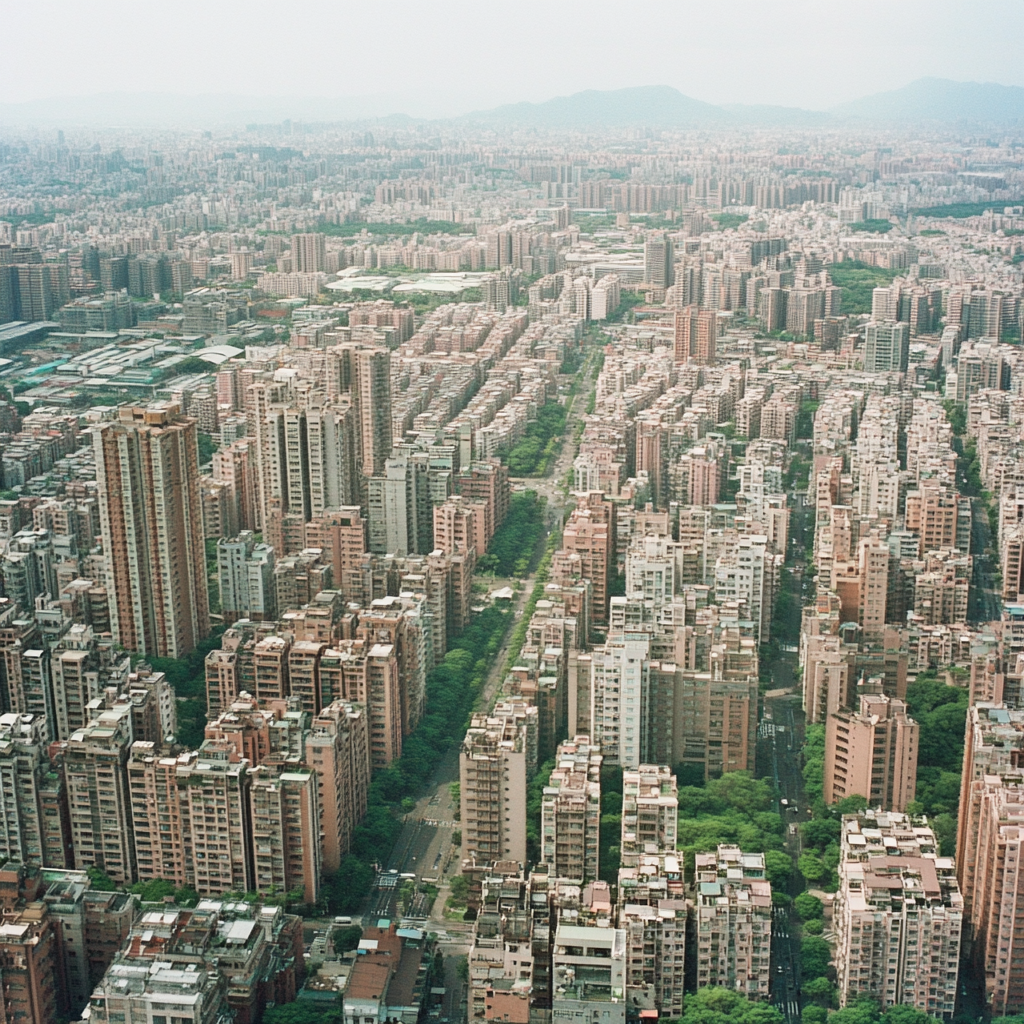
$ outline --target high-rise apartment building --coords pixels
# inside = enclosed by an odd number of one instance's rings
[[[908,1005],[937,1018],[951,1019],[956,1005],[963,909],[953,858],[940,856],[934,832],[924,819],[914,819],[902,814],[870,811],[844,817],[841,839],[840,886],[833,917],[836,936],[835,961],[841,1006],[866,995],[884,1006]]]
[[[890,321],[879,322],[871,321],[865,326],[864,371],[871,373],[895,371],[905,371],[908,365],[910,329],[909,323]]]
[[[449,485],[447,481],[438,480],[429,467],[429,460],[425,453],[408,453],[397,449],[385,461],[383,473],[368,480],[368,503],[369,551],[379,554],[428,554],[437,546],[453,552],[456,548],[443,543],[435,545],[434,540],[436,514],[435,499],[442,501],[447,497]],[[457,550],[468,550],[463,546]]]
[[[666,232],[652,231],[647,234],[644,243],[644,282],[657,287],[666,288],[674,283],[674,246],[671,238]]]
[[[593,622],[599,626],[607,623],[609,588],[615,570],[616,506],[597,492],[577,496],[577,505],[566,522],[562,537],[562,552],[556,554],[553,560],[553,577],[556,581],[563,577],[567,580],[575,575],[590,580],[592,589]],[[559,565],[562,553],[571,557],[563,569]]]
[[[919,537],[918,556],[924,556],[927,552],[957,549],[961,508],[958,494],[954,488],[945,486],[938,480],[933,478],[923,480],[917,489],[906,493],[905,524],[907,530],[917,533]]]
[[[143,879],[163,878],[179,887],[192,884],[191,857],[188,820],[182,821],[183,802],[179,787],[179,770],[195,762],[196,753],[184,753],[177,757],[160,757],[153,742],[138,741],[132,745],[131,756],[126,768],[131,801],[136,862],[139,877]]]
[[[238,759],[237,753],[206,742],[200,752],[190,755],[176,769],[182,831],[191,852],[186,868],[191,874],[191,885],[202,895],[213,895],[229,892],[246,892],[255,890],[255,874],[251,844],[251,812],[249,800],[250,777],[248,761]]]
[[[33,1024],[54,1024],[67,1018],[66,992],[58,980],[64,974],[57,923],[44,902],[32,902],[23,908],[4,915],[3,925],[0,929],[0,1020],[7,1022],[24,1021]]]
[[[625,867],[635,867],[644,853],[656,853],[676,850],[678,822],[678,793],[676,779],[668,766],[642,764],[635,770],[625,770],[623,774],[623,792],[620,849],[621,864]]]
[[[682,1015],[685,987],[686,935],[691,903],[682,898],[653,898],[643,904],[620,900],[618,926],[626,933],[626,994],[631,1006],[643,1011],[653,1011],[666,1018]]]
[[[254,534],[250,531],[244,531],[235,538],[220,538],[217,543],[218,575],[221,609],[225,624],[229,625],[239,619],[258,621],[277,619],[277,612],[274,567],[274,550],[268,544],[256,543]]]
[[[985,994],[994,1018],[1016,1014],[1024,1011],[1024,967],[1020,959],[1021,923],[1024,918],[1024,885],[1019,868],[1024,852],[1024,769],[1015,769],[1012,774],[989,775],[973,787],[972,799],[977,807],[973,822],[977,832],[968,837],[972,867],[970,906],[967,911],[970,948],[975,969],[985,981]]]
[[[718,986],[737,992],[752,1000],[763,1000],[769,997],[772,918],[772,890],[765,873],[765,857],[763,853],[742,853],[739,847],[719,844],[717,853],[697,854],[695,862],[696,897],[697,987]]]
[[[720,628],[705,656],[697,657],[698,644],[703,647],[707,639],[683,632],[677,643],[678,661],[651,660],[648,669],[644,719],[648,724],[644,759],[683,767],[703,779],[716,777],[724,772],[754,769],[758,696],[758,670],[757,647],[752,637],[742,635],[736,626]]]
[[[716,347],[718,328],[717,314],[714,310],[702,309],[695,305],[691,305],[676,311],[674,321],[674,350],[676,363],[695,363],[699,365],[714,365],[716,358]]]
[[[776,582],[776,558],[768,549],[768,538],[761,533],[739,537],[715,562],[715,598],[718,603],[736,601],[745,602],[748,616],[753,624],[755,640],[765,642],[769,637]]]
[[[647,691],[650,668],[650,635],[645,632],[624,632],[611,635],[603,646],[594,650],[591,657],[590,700],[590,737],[600,748],[608,763],[620,765],[624,768],[638,768],[644,759],[647,746],[648,719],[644,705],[644,695]]]
[[[250,807],[255,885],[258,891],[301,891],[305,904],[316,904],[319,896],[321,876],[321,837],[317,787],[318,775],[304,768],[279,771],[276,767],[258,766],[251,770]]]
[[[379,476],[392,449],[391,397],[390,384],[390,354],[387,349],[354,346],[345,353],[351,368],[350,389],[356,414],[356,424],[359,441],[357,453],[359,468],[364,477]]]
[[[293,400],[269,405],[265,417],[266,454],[269,461],[269,495],[274,507],[283,514],[295,514],[305,524],[311,517],[321,515],[329,508],[350,504],[356,495],[356,431],[355,418],[347,399],[330,401],[322,394],[301,394]]]
[[[321,695],[324,706],[338,699],[364,706],[367,714],[371,767],[375,771],[386,767],[402,753],[402,701],[398,661],[394,645],[389,643],[376,643],[360,640],[339,642],[334,648],[324,651],[320,660]]]
[[[0,857],[7,861],[29,865],[58,867],[64,864],[48,864],[44,842],[39,793],[41,777],[49,768],[46,752],[49,738],[43,716],[8,714],[0,715]]]
[[[132,710],[130,705],[119,704],[97,715],[90,724],[71,735],[64,753],[64,770],[75,868],[82,870],[94,867],[104,872],[119,885],[130,885],[137,879],[132,810],[126,771],[132,739]]]
[[[299,273],[312,273],[326,270],[326,237],[322,232],[296,234],[292,235],[291,243],[292,271]]]
[[[526,863],[526,787],[528,764],[536,757],[537,708],[522,705],[518,715],[510,705],[499,703],[491,715],[474,715],[463,742],[460,758],[460,803],[462,830],[462,859],[481,865],[507,860]]]
[[[550,872],[556,878],[588,882],[597,879],[601,806],[600,782],[601,754],[586,736],[579,736],[559,744],[555,764],[543,793],[541,813],[541,861],[549,866]]]
[[[353,830],[365,815],[370,775],[369,743],[366,711],[361,706],[336,701],[322,709],[313,719],[304,740],[304,761],[317,774],[322,838],[322,864],[324,873],[328,875],[337,871],[345,854],[350,850]]]
[[[625,1024],[626,1010],[625,969],[626,965],[626,934],[621,928],[576,925],[559,920],[555,933],[551,956],[552,1020],[598,1020],[612,1024]]]
[[[51,652],[50,673],[53,689],[54,721],[52,730],[56,739],[66,740],[76,731],[88,725],[91,718],[90,704],[109,685],[121,686],[127,679],[130,668],[130,656],[124,651],[119,652],[109,639],[98,640],[91,626],[83,624],[73,624],[63,636]]]
[[[865,796],[869,806],[902,813],[915,794],[918,753],[918,724],[908,716],[904,701],[881,694],[881,679],[871,680],[878,692],[860,694],[858,712],[841,710],[829,716],[826,726],[826,744],[824,778],[824,800],[830,805],[853,795]]]
[[[123,406],[117,420],[98,426],[93,433],[104,555],[106,559],[111,626],[115,638],[128,650],[176,659],[190,652],[210,631],[204,539],[199,488],[196,420],[181,416],[177,405],[166,403],[144,408]]]
[[[868,537],[862,537],[858,544],[856,561],[837,565],[834,570],[834,588],[840,597],[842,621],[855,621],[860,625],[865,638],[878,639],[882,637],[885,629],[888,589],[889,549],[887,544],[879,538],[873,530]]]
[[[345,600],[365,603],[363,588],[363,563],[368,550],[367,523],[359,506],[348,505],[327,510],[307,523],[305,533],[306,547],[320,548],[324,561],[331,565],[333,584],[342,594]]]
[[[1024,855],[1024,712],[999,703],[981,702],[968,707],[957,839],[957,872],[963,895],[967,928],[965,936],[975,971],[985,980],[985,993],[994,1017],[1024,1012],[1024,967],[1018,953],[1024,904],[1024,881],[1020,869]]]

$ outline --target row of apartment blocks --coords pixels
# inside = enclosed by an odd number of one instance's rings
[[[834,924],[836,968],[843,1006],[865,993],[887,1005],[910,1004],[931,1015],[950,1018],[957,1004],[960,956],[976,978],[984,978],[986,999],[994,1016],[1021,1012],[1024,980],[1013,954],[1023,902],[1015,882],[1020,803],[1022,637],[1015,544],[1020,516],[1007,422],[1014,397],[1001,391],[1019,371],[1019,360],[981,343],[960,350],[969,432],[985,452],[984,483],[998,495],[1005,603],[1001,620],[974,627],[966,626],[973,518],[969,499],[958,493],[952,428],[940,403],[882,386],[878,394],[850,388],[830,394],[815,413],[815,463],[808,495],[815,508],[816,596],[804,610],[800,648],[807,720],[825,725],[825,800],[831,803],[857,793],[875,810],[844,819]],[[915,795],[918,725],[906,714],[907,679],[922,669],[953,664],[970,671],[969,696],[956,857],[941,857],[934,833],[924,820],[908,816]]]
[[[304,962],[301,918],[287,914],[279,907],[221,900],[201,900],[194,909],[180,909],[172,904],[143,909],[134,895],[93,890],[86,871],[38,868],[10,862],[0,871],[0,905],[5,919],[0,934],[0,959],[4,980],[0,1008],[6,1019],[26,1019],[38,1024],[86,1018],[106,1022],[152,1020],[174,1006],[174,1014],[189,1024],[258,1024],[268,1003],[293,1001],[303,980]]]
[[[628,1012],[679,1016],[686,988],[719,985],[754,999],[767,999],[770,985],[771,887],[765,877],[764,854],[744,854],[736,847],[720,845],[716,853],[698,855],[693,887],[685,884],[676,842],[678,803],[675,777],[666,766],[646,765],[624,772],[617,903],[607,884],[596,880],[601,806],[599,745],[583,734],[561,744],[543,796],[539,862],[528,876],[514,856],[525,849],[525,786],[536,724],[532,707],[498,704],[492,716],[475,717],[462,753],[463,871],[471,881],[473,902],[478,912],[469,959],[469,1010],[472,1020],[527,1022],[539,1019],[606,1019],[624,1024]],[[696,942],[696,974],[689,976],[687,942]]]
[[[122,886],[162,877],[210,896],[227,891],[299,891],[304,902],[316,903],[322,873],[336,870],[351,841],[352,830],[364,816],[371,770],[371,722],[364,706],[339,699],[311,715],[294,699],[259,702],[245,693],[206,726],[206,739],[199,750],[176,753],[170,733],[131,701],[95,702],[88,723],[62,742],[50,744],[42,715],[8,713],[0,717],[0,776],[3,780],[4,827],[0,836],[0,853],[10,861],[51,868],[98,869]]]
[[[315,902],[321,872],[336,869],[365,810],[369,774],[400,755],[403,732],[412,728],[420,711],[427,658],[423,632],[400,598],[382,598],[358,621],[349,611],[350,639],[340,639],[339,620],[326,593],[320,603],[291,613],[278,633],[275,624],[240,623],[228,633],[226,648],[209,656],[210,716],[202,749],[175,754],[175,699],[164,677],[141,664],[130,672],[128,658],[85,626],[73,627],[53,650],[51,673],[25,671],[42,664],[41,650],[32,650],[34,623],[11,619],[6,697],[17,711],[0,717],[0,770],[4,778],[3,854],[14,860],[54,867],[97,867],[121,883],[164,876],[212,895],[240,885],[247,891],[272,885],[302,891],[307,902]],[[53,696],[61,701],[61,715],[51,715]],[[174,814],[159,826],[153,816]]]

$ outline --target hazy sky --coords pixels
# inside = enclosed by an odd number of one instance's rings
[[[175,0],[0,0],[0,25],[7,43],[0,66],[0,103],[118,91],[328,97],[386,95],[395,108],[418,114],[453,114],[519,100],[541,100],[587,88],[607,89],[665,83],[709,102],[769,103],[818,108],[899,86],[924,75],[1024,85],[1024,0],[643,0],[418,0],[298,0]]]

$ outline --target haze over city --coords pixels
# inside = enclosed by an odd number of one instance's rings
[[[246,96],[297,101],[286,116],[303,117],[301,98],[346,99],[357,116],[403,113],[419,117],[451,117],[508,103],[539,102],[585,90],[665,85],[712,104],[764,104],[824,110],[928,76],[1024,87],[1018,47],[1024,32],[1024,7],[1016,0],[980,0],[971,4],[867,0],[855,10],[797,0],[776,5],[740,0],[724,11],[718,5],[641,0],[626,11],[608,2],[551,4],[528,0],[512,9],[466,2],[366,4],[315,1],[304,6],[301,18],[282,17],[280,6],[259,0],[244,7],[184,0],[169,18],[162,8],[108,0],[87,5],[64,0],[8,6],[3,15],[8,38],[24,44],[11,47],[0,73],[4,113],[24,102],[117,93],[131,106],[133,94]],[[36,52],[46,49],[46,73],[40,73]]]
[[[0,1023],[32,1024],[1024,1024],[1024,70],[1024,3],[611,3],[198,5],[51,2],[6,8],[0,83]]]

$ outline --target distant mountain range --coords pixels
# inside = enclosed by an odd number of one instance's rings
[[[1004,125],[1024,122],[1024,88],[986,83],[961,82],[925,77],[897,90],[876,94],[823,111],[777,106],[733,104],[718,106],[696,100],[669,86],[638,87],[604,92],[590,90],[540,103],[520,103],[468,114],[458,120],[469,123],[552,129],[637,126],[695,128],[705,127],[778,126],[807,127],[863,123],[938,122],[947,124],[966,121]]]
[[[449,123],[480,127],[558,130],[636,127],[669,128],[785,127],[839,126],[872,123],[973,123],[1005,126],[1024,123],[1024,88],[924,77],[900,89],[868,96],[824,111],[765,105],[716,105],[692,98],[669,86],[642,86],[609,91],[589,90],[537,103],[516,103],[442,119]],[[289,119],[308,122],[386,121],[399,123],[427,113],[426,98],[411,101],[395,94],[338,98],[312,97],[256,97],[221,94],[186,96],[152,93],[108,93],[95,96],[39,100],[22,103],[0,103],[0,125],[69,127],[88,126],[126,127],[171,126],[200,128],[276,123]],[[455,104],[448,96],[447,109]]]
[[[1005,124],[1024,121],[1024,88],[990,83],[960,82],[937,78],[921,78],[900,89],[876,94],[832,108],[830,112],[834,117],[884,121],[922,120],[951,122],[960,121]]]

